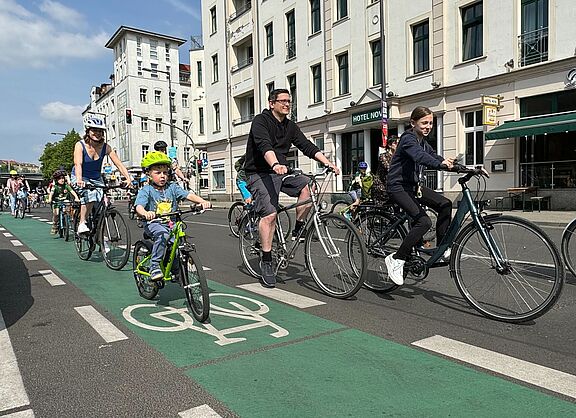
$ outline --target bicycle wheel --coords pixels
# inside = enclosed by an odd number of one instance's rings
[[[91,256],[94,248],[93,243],[93,239],[92,235],[88,234],[78,234],[77,232],[80,216],[80,210],[77,210],[74,217],[74,233],[75,245],[77,253],[80,259],[84,260],[88,260]]]
[[[472,224],[463,229],[452,246],[451,273],[461,294],[474,308],[487,317],[498,320],[515,323],[523,322],[539,317],[554,305],[560,294],[564,280],[564,271],[560,256],[554,244],[540,228],[526,220],[509,216],[503,216],[486,220],[487,228],[485,232],[490,236],[504,259],[504,270],[499,270],[495,263],[495,258],[482,237],[482,232]]]
[[[210,310],[209,291],[207,282],[203,268],[198,255],[194,250],[184,250],[181,255],[181,261],[185,267],[183,270],[182,283],[188,304],[194,318],[199,322],[203,322],[208,319]]]
[[[576,276],[576,238],[573,237],[576,231],[576,218],[568,224],[563,233],[561,243],[561,250],[563,259],[567,267],[572,274],[572,275]]]
[[[23,201],[21,200],[19,205],[18,206],[16,217],[22,219],[24,218],[26,210],[26,207]]]
[[[150,260],[150,256],[152,249],[152,244],[147,241],[138,240],[134,246],[133,261],[133,274],[139,294],[144,298],[150,300],[155,298],[159,290],[158,285],[154,282],[150,280],[149,274],[143,274],[139,272],[149,273]]]
[[[63,219],[63,233],[65,241],[69,241],[70,237],[70,218],[68,213],[65,213],[63,216],[62,221]]]
[[[58,226],[57,224],[58,234],[61,239],[62,238],[64,237],[64,214],[62,213],[63,209],[61,208],[59,209],[60,213],[58,213]]]
[[[364,285],[371,290],[378,292],[390,292],[400,287],[390,280],[385,262],[385,257],[392,253],[396,252],[406,235],[406,230],[402,227],[398,227],[391,231],[391,227],[394,222],[394,218],[389,214],[377,211],[371,211],[363,214],[357,218],[356,224],[366,246],[367,260],[367,270]]]
[[[241,221],[244,214],[244,202],[236,202],[229,208],[228,215],[228,222],[229,228],[231,232],[235,237],[239,237],[238,229]]]
[[[260,250],[261,250],[258,226],[259,222],[259,217],[254,217],[247,213],[241,220],[239,230],[239,248],[243,264],[250,275],[256,278],[260,278]]]
[[[351,222],[339,215],[329,213],[320,216],[318,228],[310,226],[305,239],[305,258],[306,264],[314,280],[323,292],[337,298],[348,298],[355,294],[362,286],[366,273],[366,250],[361,236]]]
[[[134,220],[136,215],[135,210],[135,208],[131,201],[130,203],[129,201],[128,207],[128,211],[129,219],[130,219]]]
[[[345,200],[339,200],[334,203],[333,204],[330,210],[330,214],[331,213],[342,215],[345,210],[350,206],[349,202]]]
[[[126,264],[130,254],[131,241],[130,232],[122,215],[115,209],[107,209],[101,222],[100,237],[100,241],[104,260],[107,266],[114,270],[121,270]]]
[[[287,211],[282,211],[278,213],[277,217],[277,221],[281,224],[284,237],[285,240],[289,240],[288,239],[291,235],[293,228],[292,218],[291,217],[289,212]],[[281,205],[279,205],[279,209],[285,208]]]

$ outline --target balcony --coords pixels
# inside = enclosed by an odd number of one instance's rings
[[[250,65],[246,66],[235,71],[231,71],[231,92],[232,96],[236,97],[244,94],[254,89],[254,79],[253,74],[254,66]]]
[[[519,51],[520,55],[519,60],[519,64],[521,67],[547,61],[548,59],[548,27],[544,28],[541,28],[537,30],[525,33],[519,36]]]
[[[251,9],[251,1],[246,1],[236,6],[236,11],[229,16],[229,23],[233,22],[235,20],[247,12]]]
[[[239,62],[238,63],[238,64],[231,67],[231,73],[234,73],[253,64],[253,57],[250,57],[246,59]]]
[[[245,123],[251,122],[253,119],[255,115],[253,114],[249,114],[247,115],[243,115],[239,118],[233,120],[232,123],[235,126]]]
[[[296,39],[292,39],[286,42],[286,60],[289,60],[296,57]]]

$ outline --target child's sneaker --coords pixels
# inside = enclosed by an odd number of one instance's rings
[[[55,235],[58,234],[58,229],[57,227],[53,225],[51,228],[50,233],[51,235]]]
[[[160,280],[164,278],[164,274],[162,272],[159,267],[155,267],[151,269],[150,276],[150,280],[155,281],[156,281]]]

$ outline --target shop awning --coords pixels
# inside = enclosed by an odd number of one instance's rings
[[[504,124],[493,129],[487,133],[485,137],[489,140],[512,138],[516,137],[556,133],[570,131],[576,131],[576,112],[549,116],[548,116],[504,122]]]

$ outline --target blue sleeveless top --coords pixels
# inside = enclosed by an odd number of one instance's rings
[[[101,178],[101,171],[104,157],[106,153],[107,148],[107,144],[104,144],[100,153],[98,160],[94,160],[89,156],[85,147],[84,140],[80,141],[83,149],[82,172],[82,177],[88,179],[97,180]],[[72,170],[72,175],[76,176],[75,175],[75,166]]]

